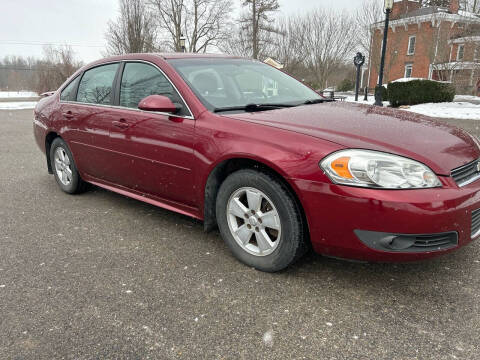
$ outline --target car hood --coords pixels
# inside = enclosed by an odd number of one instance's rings
[[[295,107],[272,111],[226,115],[228,117],[292,131],[336,143],[347,148],[358,148],[382,151],[396,154],[414,159],[425,164],[438,174],[443,175],[449,175],[452,169],[470,162],[480,157],[480,151],[473,139],[464,130],[438,122],[431,118],[402,110],[339,102],[318,104]]]

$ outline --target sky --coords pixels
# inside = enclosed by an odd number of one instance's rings
[[[108,20],[117,18],[118,12],[118,0],[50,0],[46,1],[32,0],[0,0],[0,59],[7,55],[15,55],[41,57],[43,44],[52,44],[57,45],[66,44],[71,45],[78,58],[84,62],[90,62],[102,57],[105,47],[105,40],[104,36]],[[282,14],[287,15],[307,11],[317,6],[334,8],[338,10],[352,8],[352,5],[358,6],[361,0],[279,0]],[[238,5],[242,0],[232,0]]]

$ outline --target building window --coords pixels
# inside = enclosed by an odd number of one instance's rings
[[[407,55],[414,55],[415,52],[416,38],[415,36],[411,36],[409,37],[408,48]]]
[[[463,44],[462,44],[458,46],[457,55],[457,61],[462,61],[464,58],[464,49],[465,45]]]
[[[412,77],[413,65],[411,64],[409,64],[405,66],[405,73],[404,77],[406,78],[410,78]]]

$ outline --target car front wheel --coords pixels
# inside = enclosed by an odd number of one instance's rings
[[[273,272],[284,269],[296,261],[306,250],[301,212],[297,203],[285,185],[270,174],[248,169],[238,171],[228,176],[221,186],[217,197],[216,214],[221,235],[235,256],[244,263],[262,271]]]

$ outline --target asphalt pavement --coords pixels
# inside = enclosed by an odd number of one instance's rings
[[[37,148],[32,135],[32,110],[0,111],[0,359],[355,359],[480,359],[480,243],[476,242],[452,254],[425,262],[409,264],[366,264],[341,261],[310,254],[294,266],[278,274],[266,274],[244,266],[233,258],[217,232],[204,234],[201,222],[97,188],[81,195],[72,196],[62,193],[46,170],[44,156]],[[474,121],[456,122],[478,136],[480,130]]]

